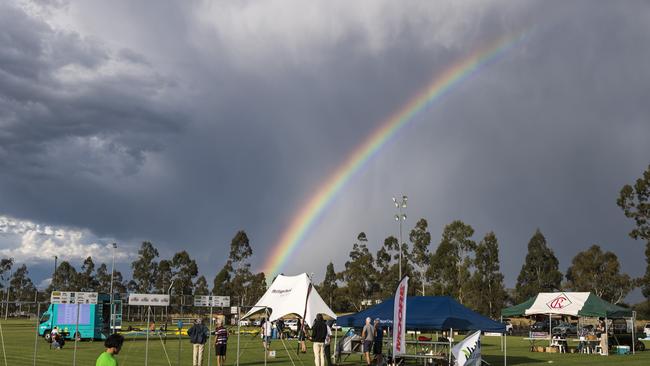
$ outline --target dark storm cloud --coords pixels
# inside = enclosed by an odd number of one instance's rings
[[[172,82],[163,79],[147,66],[144,57],[131,50],[123,49],[113,53],[97,40],[83,38],[77,33],[54,29],[42,20],[4,2],[0,13],[3,35],[0,39],[0,153],[0,166],[3,171],[0,183],[3,189],[3,202],[14,214],[74,225],[81,224],[67,219],[64,215],[55,219],[46,212],[33,212],[35,207],[41,209],[65,203],[75,206],[87,204],[96,187],[88,187],[98,180],[114,179],[135,174],[143,163],[147,152],[156,151],[172,136],[182,132],[183,115],[169,106],[170,98],[166,95],[172,87]],[[86,186],[74,200],[67,196],[75,185]],[[33,203],[47,195],[51,201],[43,205]]]
[[[98,44],[82,38],[77,34],[53,30],[45,23],[5,4],[0,15],[4,31],[0,46],[0,73],[2,113],[2,130],[0,141],[5,157],[2,161],[3,165],[12,165],[15,169],[47,171],[39,168],[52,164],[62,164],[56,155],[59,149],[79,151],[68,153],[82,157],[81,163],[69,158],[62,166],[72,171],[82,166],[92,170],[91,156],[84,156],[84,139],[95,138],[106,144],[104,148],[109,155],[121,151],[130,157],[133,164],[140,163],[143,152],[160,148],[160,136],[176,133],[181,129],[175,116],[169,114],[158,99],[168,85],[153,74],[146,74],[146,66],[132,50],[122,50],[118,56],[111,55]],[[121,68],[131,68],[138,72],[129,73]],[[137,74],[145,70],[144,78]]]
[[[644,268],[641,245],[626,237],[630,226],[615,203],[619,188],[641,174],[649,162],[650,148],[644,141],[650,135],[649,106],[644,100],[650,84],[650,73],[644,65],[650,56],[648,41],[647,4],[636,3],[629,7],[608,6],[586,10],[581,2],[558,8],[541,8],[532,3],[517,22],[501,22],[501,30],[534,28],[528,40],[510,51],[499,60],[453,90],[447,98],[419,115],[416,122],[381,153],[338,199],[324,220],[297,255],[333,259],[340,270],[356,234],[364,229],[376,249],[386,235],[395,235],[397,230],[391,218],[390,196],[404,192],[410,196],[410,226],[421,216],[429,219],[436,247],[443,225],[460,218],[477,228],[476,239],[480,239],[487,231],[494,230],[501,241],[503,266],[508,285],[513,285],[526,253],[526,243],[536,228],[542,229],[565,269],[576,253],[595,243],[618,253],[627,272],[639,276]],[[313,265],[295,263],[300,270],[311,271]],[[332,241],[344,249],[340,252],[331,252]],[[435,60],[433,53],[416,60]]]
[[[503,265],[508,284],[512,284],[525,254],[525,245],[536,226],[542,229],[565,267],[575,253],[596,241],[611,251],[624,244],[623,259],[628,266],[641,266],[637,245],[624,237],[629,227],[614,203],[617,190],[638,175],[648,162],[648,69],[649,60],[647,6],[642,2],[609,3],[594,7],[589,1],[550,6],[545,2],[455,1],[446,3],[316,2],[281,6],[270,2],[241,2],[215,5],[209,2],[72,3],[59,9],[74,18],[70,30],[58,28],[16,6],[4,4],[0,10],[0,199],[3,214],[22,219],[89,230],[98,237],[134,247],[140,239],[152,239],[165,255],[186,247],[198,259],[205,275],[212,276],[223,263],[227,244],[238,228],[248,230],[254,244],[254,264],[259,264],[300,206],[359,143],[433,77],[474,50],[506,34],[534,29],[526,40],[425,111],[362,169],[325,213],[285,271],[322,272],[329,258],[341,269],[356,233],[366,230],[375,250],[384,237],[395,232],[389,197],[404,191],[412,198],[408,218],[428,217],[436,244],[443,226],[457,217],[477,227],[477,238],[493,229],[501,241]]]

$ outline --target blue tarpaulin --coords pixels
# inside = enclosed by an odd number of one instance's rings
[[[475,312],[467,308],[448,296],[414,296],[407,298],[406,321],[406,329],[413,330],[429,331],[436,330],[447,330],[451,328],[455,330],[477,330],[505,333],[505,325]],[[361,328],[365,323],[367,316],[374,320],[378,317],[384,326],[392,326],[393,320],[393,314],[394,298],[390,298],[379,304],[355,314],[338,317],[336,322],[339,326]]]

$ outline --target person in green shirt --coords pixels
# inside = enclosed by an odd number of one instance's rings
[[[104,344],[107,350],[99,356],[96,361],[96,366],[118,366],[118,363],[114,356],[120,353],[122,345],[124,341],[124,336],[117,334],[112,334],[105,340]]]

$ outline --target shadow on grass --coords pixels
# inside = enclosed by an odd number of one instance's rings
[[[535,364],[544,363],[547,361],[542,361],[538,359],[534,359],[526,356],[507,356],[507,365],[512,365]],[[492,366],[503,365],[503,356],[493,355],[483,355],[483,359],[487,362]]]

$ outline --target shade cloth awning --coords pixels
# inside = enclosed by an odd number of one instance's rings
[[[576,316],[593,317],[623,318],[632,316],[632,311],[628,309],[612,304],[593,294],[588,292],[554,292],[550,293],[540,293],[536,296],[520,304],[502,310],[502,316],[518,316],[542,314],[550,314]]]
[[[406,328],[412,330],[430,331],[452,329],[457,330],[476,330],[505,333],[505,325],[473,311],[462,305],[449,296],[412,296],[407,298],[406,313]],[[366,318],[379,319],[381,323],[390,326],[393,322],[393,310],[394,298],[389,298],[379,304],[357,313],[339,317],[336,323],[341,326],[347,326],[359,328],[363,326]]]

